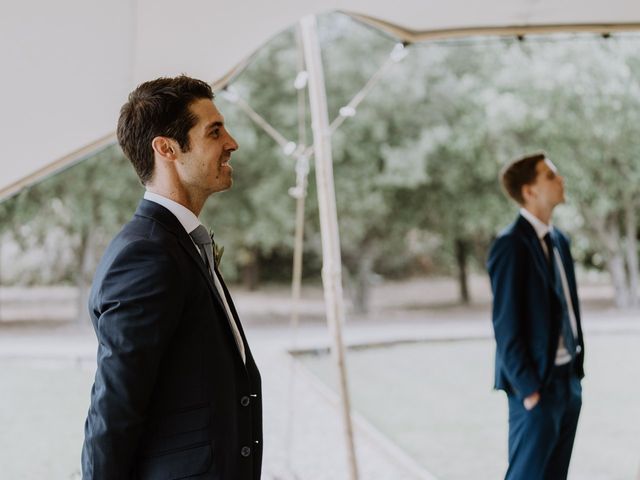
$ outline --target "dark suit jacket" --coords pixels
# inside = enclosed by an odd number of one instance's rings
[[[219,295],[194,244],[175,216],[161,205],[142,199],[135,215],[109,245],[96,272],[89,302],[90,313],[98,341],[98,363],[85,430],[85,438],[82,455],[83,479],[124,480],[128,479],[161,480],[192,478],[216,480],[256,480],[260,478],[262,451],[262,413],[260,376],[245,338],[232,301],[225,287],[227,299],[245,344],[246,366],[242,361]]]
[[[541,243],[532,225],[523,216],[518,216],[517,220],[500,234],[492,245],[487,264],[494,296],[492,317],[496,343],[495,376],[495,388],[504,390],[523,398],[543,388],[549,380],[556,357],[563,313],[562,300],[562,286],[554,284]],[[554,228],[552,235],[559,252],[567,279],[578,328],[577,344],[580,348],[574,362],[576,373],[581,379],[584,375],[583,367],[584,349],[574,268],[568,240],[562,232]]]

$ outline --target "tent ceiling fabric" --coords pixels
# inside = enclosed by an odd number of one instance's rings
[[[105,2],[78,0],[63,0],[52,2],[41,0],[23,0],[19,2],[4,3],[0,17],[0,62],[2,73],[0,80],[0,134],[5,150],[0,162],[0,198],[11,193],[22,179],[28,178],[39,170],[56,162],[61,164],[75,152],[97,142],[114,130],[114,120],[131,83],[133,17],[128,0],[112,0]]]
[[[640,3],[627,0],[564,0],[451,0],[447,2],[431,0],[275,0],[271,2],[252,0],[186,0],[177,4],[172,0],[113,0],[106,2],[79,0],[25,0],[5,5],[0,21],[0,59],[3,70],[0,92],[2,107],[0,126],[5,148],[0,179],[0,198],[6,197],[48,173],[73,162],[112,139],[119,108],[134,85],[147,79],[184,73],[218,84],[226,79],[271,37],[292,25],[305,15],[337,10],[348,12],[360,20],[373,24],[402,39],[413,40],[458,33],[515,32],[534,26],[551,26],[585,25],[597,31],[620,28],[636,28],[640,23]]]

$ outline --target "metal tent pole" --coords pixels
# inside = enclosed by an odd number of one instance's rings
[[[297,345],[297,336],[299,324],[299,317],[301,290],[304,237],[304,223],[305,203],[307,192],[307,180],[309,169],[309,156],[304,154],[298,154],[296,160],[296,186],[289,189],[289,194],[296,199],[296,215],[292,279],[292,302],[290,328],[292,335],[291,348],[295,349]],[[289,393],[288,397],[289,403],[286,433],[285,438],[287,465],[289,472],[293,473],[293,455],[295,411],[295,359],[292,354],[290,358],[289,381]],[[299,83],[296,78],[295,87],[297,91],[298,117],[298,146],[306,145],[306,81]],[[300,28],[298,28],[297,36],[298,42],[298,77],[307,78],[304,69],[304,55]]]
[[[341,273],[341,257],[332,165],[331,136],[329,124],[323,70],[315,16],[311,15],[302,18],[300,22],[307,70],[309,75],[308,83],[315,157],[315,164],[323,255],[323,263],[322,274],[327,321],[333,337],[332,353],[338,367],[343,423],[351,480],[358,480],[358,475],[345,362],[345,350],[343,345],[341,328],[344,322],[345,314]]]

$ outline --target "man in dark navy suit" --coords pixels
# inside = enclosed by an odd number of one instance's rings
[[[521,208],[517,220],[501,233],[492,246],[488,260],[488,268],[494,297],[492,318],[496,343],[495,374],[495,388],[506,391],[509,405],[509,465],[506,480],[553,480],[566,479],[582,402],[580,380],[583,376],[584,349],[574,268],[568,238],[550,223],[554,207],[564,201],[564,183],[555,166],[542,152],[512,162],[501,171],[501,183],[508,194]]]
[[[197,219],[209,195],[229,188],[232,183],[231,153],[238,148],[214,103],[212,90],[205,82],[182,76],[149,81],[137,87],[121,110],[117,132],[119,143],[147,190],[135,214],[109,245],[96,272],[89,302],[90,313],[98,341],[97,369],[86,423],[82,460],[83,479],[108,480],[163,480],[184,478],[218,480],[259,480],[262,455],[262,410],[260,377],[231,298],[220,274],[210,235]]]

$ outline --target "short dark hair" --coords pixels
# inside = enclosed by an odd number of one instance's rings
[[[546,155],[543,151],[514,160],[502,168],[499,176],[502,185],[507,194],[520,205],[524,205],[524,199],[522,193],[522,187],[534,183],[537,175],[537,166],[539,162],[545,160]]]
[[[117,128],[117,139],[124,153],[131,162],[142,184],[146,184],[152,177],[154,169],[154,155],[152,147],[153,137],[162,136],[172,138],[177,141],[182,151],[188,151],[190,147],[188,133],[198,120],[188,107],[195,101],[201,99],[213,99],[214,95],[210,86],[206,82],[182,75],[174,78],[163,77],[143,83],[130,93],[127,102],[121,107]]]

